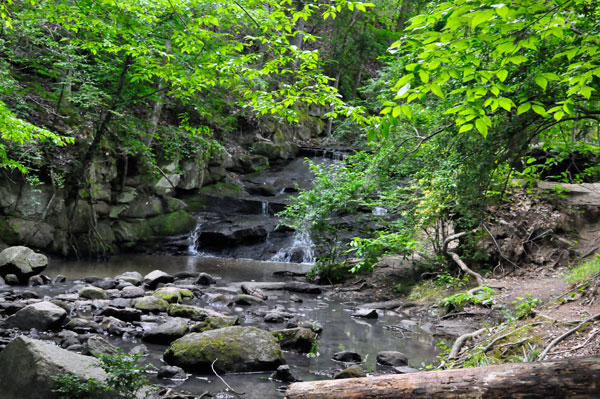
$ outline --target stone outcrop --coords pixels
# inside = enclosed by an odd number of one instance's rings
[[[84,381],[90,378],[94,378],[100,381],[105,381],[107,377],[105,372],[96,365],[97,361],[91,357],[76,354],[45,342],[21,336],[13,340],[0,354],[0,392],[3,399],[46,399],[50,397],[50,392],[58,387],[58,383],[54,381],[54,377],[68,375],[78,376]],[[100,390],[89,399],[107,399],[114,398],[114,394]]]
[[[244,372],[276,370],[278,366],[285,363],[281,349],[279,345],[271,333],[254,327],[242,327],[234,326],[198,333],[191,333],[173,342],[163,357],[167,363],[181,367],[186,371],[197,372],[207,372],[211,370],[211,364],[217,359],[213,367],[222,372]]]
[[[31,276],[41,273],[48,266],[48,260],[46,256],[35,252],[30,248],[23,246],[14,246],[4,249],[0,254],[0,276],[4,277],[9,274],[12,274],[16,276],[21,284],[26,284]]]

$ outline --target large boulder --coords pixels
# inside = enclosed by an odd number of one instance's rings
[[[154,313],[166,311],[169,307],[169,303],[162,299],[152,296],[143,296],[145,297],[138,298],[133,302],[134,308],[141,310],[145,312],[150,312]]]
[[[0,354],[0,396],[4,399],[46,399],[55,397],[51,392],[60,385],[53,379],[58,376],[72,375],[80,377],[83,382],[91,378],[101,381],[106,381],[107,376],[105,372],[97,366],[97,360],[91,357],[81,355],[62,349],[55,345],[21,336],[10,342]],[[114,398],[114,393],[100,391],[87,397],[91,399],[105,399]]]
[[[147,342],[167,345],[186,334],[188,330],[187,320],[179,318],[173,318],[164,323],[145,332],[144,333],[142,339]]]
[[[21,283],[25,284],[31,276],[41,273],[46,267],[48,263],[48,259],[45,255],[39,254],[27,247],[21,246],[15,246],[4,249],[0,254],[0,276],[5,276],[8,274],[12,274],[16,275]]]
[[[174,281],[174,277],[162,271],[158,270],[154,270],[146,275],[144,278],[144,283],[147,287],[151,289],[156,289],[157,285],[163,283],[163,284],[170,283]]]
[[[44,301],[28,305],[11,316],[5,321],[4,326],[8,328],[18,328],[22,330],[28,330],[34,328],[37,330],[54,330],[60,327],[67,314],[67,312],[62,308],[50,302]]]
[[[285,363],[281,349],[276,340],[270,332],[253,327],[246,327],[234,326],[198,333],[192,333],[174,341],[165,353],[163,357],[167,363],[181,367],[186,371],[197,372],[211,372],[211,363],[218,359],[213,366],[222,372],[247,372],[276,370],[278,366]]]
[[[309,353],[313,348],[317,340],[318,336],[315,332],[307,328],[297,327],[299,328],[292,328],[272,331],[272,333],[279,343],[282,348],[285,349],[297,351],[301,353]]]

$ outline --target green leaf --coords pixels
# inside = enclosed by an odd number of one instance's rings
[[[466,124],[460,127],[459,132],[460,133],[466,132],[472,130],[473,126],[473,124]]]
[[[564,116],[566,114],[562,111],[559,111],[554,114],[554,118],[556,121],[560,121]]]
[[[527,102],[520,105],[517,110],[517,115],[520,115],[530,110],[532,105],[530,102]]]
[[[429,82],[429,73],[426,72],[422,70],[419,71],[419,76],[422,82],[426,84],[427,83]]]
[[[436,84],[433,84],[429,87],[431,87],[431,91],[436,95],[441,98],[445,97],[444,96],[443,92],[440,86]]]
[[[477,129],[484,138],[486,138],[488,133],[488,127],[486,123],[481,119],[477,119],[479,120],[476,120],[475,125]]]
[[[393,108],[392,115],[395,118],[399,116],[401,114],[402,110],[401,106],[397,106]]]
[[[547,117],[548,115],[544,107],[540,105],[536,104],[533,104],[532,107],[533,111],[543,117]]]
[[[381,110],[380,114],[384,115],[388,114],[392,111],[392,107],[386,107]]]
[[[536,75],[534,79],[535,79],[536,84],[537,84],[545,91],[548,84],[548,80],[543,76],[541,75]]]
[[[411,119],[412,119],[412,112],[409,106],[405,104],[403,104],[402,106],[401,104],[401,109],[403,114],[404,114],[406,118]]]
[[[500,81],[500,82],[504,82],[506,79],[509,73],[506,69],[504,69],[497,72],[496,75]]]

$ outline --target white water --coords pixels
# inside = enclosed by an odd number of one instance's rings
[[[288,263],[292,261],[292,257],[297,253],[301,253],[302,257],[301,263],[313,264],[316,260],[314,249],[315,245],[310,236],[310,233],[297,231],[294,235],[292,245],[286,248],[281,248],[271,259],[271,261],[278,262]]]
[[[198,241],[201,231],[201,224],[199,223],[198,222],[195,228],[191,234],[188,239],[189,243],[188,247],[188,251],[187,251],[189,255],[197,256],[202,254],[198,251],[197,245]]]
[[[265,200],[262,200],[261,203],[262,210],[261,211],[261,215],[264,216],[268,217],[269,215],[269,202]]]

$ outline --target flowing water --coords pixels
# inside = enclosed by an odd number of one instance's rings
[[[302,299],[302,303],[293,302],[286,291],[268,291],[267,307],[271,309],[278,305],[296,314],[300,320],[315,320],[322,324],[323,331],[319,338],[318,355],[313,357],[291,352],[285,352],[285,358],[295,376],[306,381],[327,378],[336,369],[341,369],[342,365],[330,359],[334,353],[343,350],[352,350],[362,355],[365,369],[371,371],[376,369],[375,359],[377,352],[385,350],[401,351],[407,355],[411,366],[418,367],[423,363],[428,364],[434,361],[438,352],[434,337],[427,332],[427,326],[419,326],[417,321],[409,320],[407,316],[390,311],[382,312],[377,320],[371,321],[351,317],[351,309],[357,304],[350,302],[345,302],[332,295],[295,294]],[[282,279],[272,275],[276,271],[306,272],[311,265],[189,256],[122,255],[113,257],[107,262],[52,260],[46,272],[51,276],[62,274],[73,280],[89,276],[112,277],[126,271],[137,271],[144,274],[156,269],[171,273],[182,272],[207,272],[219,278],[217,287],[237,287],[243,281],[278,281]],[[253,399],[281,398],[284,394],[277,388],[283,384],[268,379],[270,373],[252,373],[248,374],[228,374],[222,377],[237,391],[245,392],[244,398]],[[214,375],[193,375],[184,382],[168,382],[173,386],[197,394],[208,391],[214,393],[226,389],[225,385]],[[260,317],[252,317],[253,307],[243,309],[239,307],[230,308],[224,307],[215,309],[224,313],[241,315],[242,325],[253,325],[271,329],[285,328],[284,324],[265,325]],[[151,352],[146,361],[158,366],[162,365],[162,354],[167,346],[146,344]],[[73,287],[73,282],[36,288],[44,294],[55,295]],[[128,349],[141,343],[134,339],[124,339],[110,336],[112,342]],[[403,333],[392,332],[384,327],[404,324]],[[194,304],[208,306],[203,298],[197,298]]]

